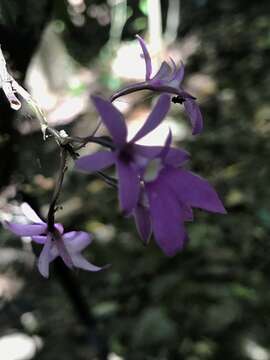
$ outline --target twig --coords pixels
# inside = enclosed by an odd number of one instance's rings
[[[109,137],[105,136],[101,136],[97,137],[92,135],[85,137],[68,137],[67,140],[73,146],[75,150],[78,150],[85,146],[88,143],[95,143],[105,147],[111,148],[109,149],[114,150],[114,145]],[[75,146],[76,142],[78,145]]]
[[[101,171],[99,171],[95,173],[97,174],[97,175],[109,185],[112,187],[116,189],[118,188],[118,183],[116,179],[106,174]]]
[[[67,161],[68,151],[64,146],[60,146],[60,160],[59,173],[57,181],[52,198],[49,209],[48,213],[47,218],[48,229],[53,232],[54,230],[55,217],[55,213],[57,209],[56,205],[61,192],[63,182],[64,178],[67,168],[66,163]]]

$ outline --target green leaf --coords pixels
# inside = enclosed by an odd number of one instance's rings
[[[140,0],[139,4],[139,8],[142,13],[147,16],[148,14],[148,9],[147,4],[148,0]]]

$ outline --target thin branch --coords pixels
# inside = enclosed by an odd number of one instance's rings
[[[116,179],[100,171],[96,172],[97,175],[109,185],[114,188],[117,189],[118,187],[118,183]]]
[[[54,229],[55,217],[55,213],[57,209],[56,205],[61,192],[63,182],[65,174],[67,169],[66,163],[67,161],[68,151],[64,146],[60,146],[60,159],[59,172],[57,181],[52,198],[49,209],[47,217],[48,230],[53,231]]]
[[[67,141],[73,145],[74,149],[78,150],[85,146],[88,143],[95,143],[100,145],[112,149],[110,150],[114,150],[115,147],[110,138],[106,136],[101,136],[97,137],[90,135],[91,136],[83,137],[73,137],[75,136],[69,137],[68,136]],[[76,146],[73,144],[75,143],[79,144]]]

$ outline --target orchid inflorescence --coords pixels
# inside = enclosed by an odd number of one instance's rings
[[[60,149],[60,172],[47,217],[47,221],[43,221],[28,204],[23,203],[21,207],[26,223],[22,224],[6,221],[4,226],[13,233],[19,236],[30,236],[32,241],[43,246],[38,261],[38,269],[44,277],[49,277],[49,265],[56,257],[60,257],[68,268],[76,267],[91,271],[97,271],[103,268],[91,264],[80,254],[91,242],[93,236],[83,231],[64,232],[63,225],[55,222],[56,205],[59,197],[66,169],[66,160],[69,155],[75,160],[75,166],[78,171],[102,174],[105,181],[118,190],[120,208],[124,215],[133,217],[139,234],[146,245],[153,234],[158,245],[166,255],[172,256],[182,249],[189,238],[183,223],[193,220],[193,207],[216,213],[226,213],[221,201],[212,186],[204,179],[184,168],[191,156],[185,151],[172,146],[172,135],[170,131],[163,146],[143,146],[137,142],[158,127],[165,118],[170,108],[171,103],[182,104],[191,122],[193,135],[198,134],[202,131],[203,125],[202,115],[194,97],[183,89],[181,85],[184,75],[184,66],[182,62],[178,68],[171,58],[170,62],[163,61],[156,74],[152,77],[152,62],[144,40],[137,36],[141,47],[146,68],[145,80],[128,86],[118,91],[107,100],[99,96],[92,96],[92,101],[102,122],[108,130],[110,137],[92,135],[85,138],[62,136],[60,132],[51,128],[44,122],[46,132],[55,138]],[[112,104],[118,97],[141,90],[149,90],[160,94],[154,107],[143,125],[131,140],[127,140],[127,126],[122,113]],[[98,143],[106,149],[81,157],[76,152],[89,142]],[[115,166],[117,174],[116,180],[103,173],[103,169]]]

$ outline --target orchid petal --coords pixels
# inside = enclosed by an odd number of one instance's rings
[[[117,146],[122,147],[126,142],[127,134],[127,130],[124,118],[122,114],[108,101],[101,98],[97,96],[92,96],[92,99],[95,106],[101,117],[104,124],[107,128],[113,138],[114,142]]]
[[[196,102],[192,99],[188,98],[184,101],[184,108],[188,115],[192,125],[192,133],[193,135],[197,134],[201,132],[203,128],[203,120],[201,112],[199,107]]]
[[[167,94],[163,94],[165,95],[161,95],[152,111],[148,117],[146,121],[142,127],[137,133],[131,141],[131,142],[135,142],[145,136],[152,131],[162,122],[169,110],[170,106],[170,96]]]
[[[180,85],[184,77],[185,70],[184,69],[184,65],[182,61],[181,64],[178,70],[176,72],[175,70],[175,75],[173,80],[176,80],[178,84],[179,85]]]
[[[149,200],[151,217],[154,235],[157,242],[160,247],[167,256],[173,256],[180,250],[183,248],[184,244],[187,240],[187,236],[184,227],[183,223],[180,218],[181,209],[175,195],[158,180],[145,184],[147,195]]]
[[[138,40],[140,44],[143,54],[145,62],[146,68],[146,80],[149,80],[152,72],[152,65],[151,58],[147,49],[146,43],[144,41],[139,35],[136,35],[136,37]]]
[[[61,235],[64,233],[64,228],[62,224],[60,223],[55,223],[54,226]]]
[[[140,184],[138,173],[130,163],[126,163],[118,159],[116,163],[117,170],[118,174],[119,190],[119,194],[120,208],[124,213],[128,214],[136,207],[139,196]]]
[[[99,267],[92,264],[85,259],[81,254],[77,253],[72,255],[72,261],[74,265],[75,266],[82,269],[90,271],[95,272],[102,270],[102,267]]]
[[[183,221],[193,221],[194,218],[192,208],[186,204],[185,204],[180,201],[179,200],[179,205],[181,209],[181,214],[180,216]]]
[[[135,209],[134,209],[133,213],[135,220],[137,230],[141,238],[146,245],[149,241],[151,236],[152,231],[151,220],[149,210],[148,208],[140,203],[139,203]]]
[[[171,143],[172,143],[172,133],[170,128],[169,131],[167,138],[166,138],[164,146],[163,146],[161,151],[159,155],[159,156],[162,160],[164,162],[169,152]]]
[[[43,235],[34,235],[36,236],[31,236],[31,239],[35,242],[39,244],[45,244],[45,243],[47,240],[47,236]]]
[[[96,172],[101,170],[110,166],[114,163],[115,159],[115,155],[111,152],[107,151],[100,151],[93,154],[81,157],[75,162],[76,166],[76,168],[84,171],[91,172]]]
[[[71,241],[74,240],[75,236],[76,237],[78,233],[78,231],[72,231],[65,233],[63,236],[64,240],[67,240],[67,242],[65,241],[66,244]]]
[[[169,152],[167,154],[165,161],[166,164],[169,165],[176,167],[181,166],[185,163],[190,159],[190,154],[187,152],[181,149],[175,148],[170,148]]]
[[[158,158],[162,160],[164,162],[165,159],[170,150],[170,146],[172,141],[172,133],[170,128],[169,131],[167,138],[166,138],[164,146],[158,148],[161,150],[156,154],[154,158]],[[146,164],[147,166],[147,163]]]
[[[151,79],[151,84],[152,82],[161,81],[170,81],[171,76],[172,78],[173,72],[171,66],[165,61],[163,61],[158,71],[155,76]]]
[[[44,222],[30,206],[30,205],[26,203],[22,203],[21,208],[22,211],[26,218],[33,222],[34,223],[44,223]]]
[[[72,268],[74,264],[73,263],[71,256],[68,251],[64,243],[62,238],[58,239],[57,238],[54,242],[59,253],[59,257],[60,256],[67,267]]]
[[[25,224],[11,223],[6,221],[5,224],[8,229],[9,230],[15,234],[21,236],[28,236],[39,235],[45,232],[47,228],[47,225],[45,224],[32,224],[34,225]]]
[[[221,213],[225,214],[226,212],[222,203],[213,187],[204,179],[196,175],[191,172],[181,169],[176,169],[172,168],[165,173],[161,174],[170,187],[175,193],[180,200],[182,202],[190,206],[200,208],[212,212]]]
[[[48,235],[47,240],[40,254],[38,261],[38,267],[40,274],[47,278],[49,277],[49,272],[50,254],[50,250],[52,242],[51,240],[51,236],[49,236]]]
[[[57,246],[55,244],[55,242],[54,242],[51,247],[50,251],[50,255],[49,258],[50,262],[54,261],[59,255],[59,252]]]
[[[73,231],[64,234],[63,237],[64,242],[67,248],[70,253],[80,252],[89,245],[92,241],[92,237],[89,233],[82,231]]]
[[[187,152],[181,149],[171,147],[168,152],[166,158],[166,164],[174,166],[180,166],[184,164],[187,160],[189,160],[190,156]],[[153,159],[157,157],[158,157],[162,150],[162,146],[146,146],[135,144],[133,144],[135,150],[136,148],[136,152],[139,156],[140,155],[149,159]]]

